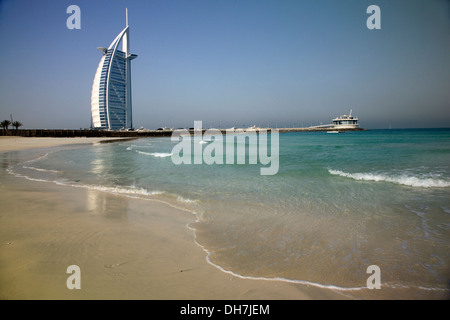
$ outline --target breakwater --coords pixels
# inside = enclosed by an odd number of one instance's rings
[[[78,129],[19,129],[17,130],[12,129],[8,130],[0,130],[0,136],[41,137],[113,137],[111,138],[120,137],[128,137],[132,138],[147,137],[158,137],[171,136],[174,130],[141,130],[119,131],[100,130]],[[291,132],[305,132],[332,131],[337,131],[341,132],[350,131],[361,131],[366,130],[361,128],[351,129],[338,129],[324,128],[276,128],[280,133]],[[241,129],[246,132],[257,132],[261,129],[264,129],[270,132],[274,128],[251,128],[249,129]],[[227,129],[218,129],[225,135]],[[195,131],[191,129],[189,131],[191,134]],[[203,129],[204,133],[207,130]]]
[[[166,130],[157,130],[135,131],[112,131],[104,130],[74,129],[21,129],[15,130],[1,131],[0,135],[5,136],[37,137],[56,137],[60,138],[65,137],[69,138],[74,137],[109,137],[113,138],[120,137],[128,137],[132,138],[158,136],[171,136],[172,131]]]

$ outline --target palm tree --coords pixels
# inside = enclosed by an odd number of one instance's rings
[[[15,121],[11,123],[13,127],[14,126],[16,130],[16,136],[18,132],[18,128],[23,125],[20,121]]]
[[[3,128],[5,132],[5,136],[6,134],[6,133],[8,130],[9,125],[11,125],[11,121],[7,120],[5,120],[0,123],[0,124]]]

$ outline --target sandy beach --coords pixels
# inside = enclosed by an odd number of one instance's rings
[[[1,137],[0,142],[0,157],[2,161],[0,200],[2,204],[0,219],[0,299],[190,299],[347,299],[347,295],[330,290],[287,282],[247,279],[240,278],[222,271],[207,262],[206,253],[195,241],[194,232],[186,226],[197,218],[191,213],[156,201],[130,198],[95,190],[57,185],[53,183],[32,181],[9,174],[6,170],[10,163],[44,154],[49,147],[54,147],[89,143],[93,144],[110,139],[86,138],[27,138]],[[66,283],[69,276],[66,272],[69,265],[79,265],[81,273],[81,289],[68,290]]]
[[[46,138],[42,137],[36,138],[30,138],[11,136],[0,136],[0,152],[15,151],[25,150],[27,149],[46,148],[60,146],[65,145],[88,144],[93,144],[119,140],[128,138],[87,138],[83,137],[71,138]]]

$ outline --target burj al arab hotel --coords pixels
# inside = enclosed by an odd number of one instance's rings
[[[128,11],[126,11],[126,26],[117,36],[108,48],[101,47],[97,48],[103,54],[94,77],[91,96],[91,103],[92,125],[94,128],[111,130],[128,129],[133,129],[132,114],[131,75],[131,61],[138,56],[134,54],[130,54],[130,43],[128,19]],[[118,50],[120,42],[122,45],[122,51]]]

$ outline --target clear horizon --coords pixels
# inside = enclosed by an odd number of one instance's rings
[[[251,126],[298,127],[330,123],[332,118],[352,111],[359,118],[360,126],[367,129],[402,128],[450,128],[450,59],[450,2],[441,0],[426,1],[414,0],[288,1],[182,0],[142,2],[138,1],[58,1],[5,0],[0,3],[0,36],[7,49],[0,52],[1,75],[0,82],[0,120],[13,118],[23,123],[23,129],[76,129],[89,127],[91,90],[95,72],[101,57],[97,47],[107,47],[125,26],[125,7],[129,13],[131,52],[139,56],[132,64],[133,123],[135,128],[191,127],[196,120],[202,120],[205,127],[247,127]],[[81,30],[69,30],[65,23],[70,16],[65,10],[73,3],[81,8]],[[371,4],[381,8],[381,30],[369,30],[365,24],[371,14],[365,12]]]

